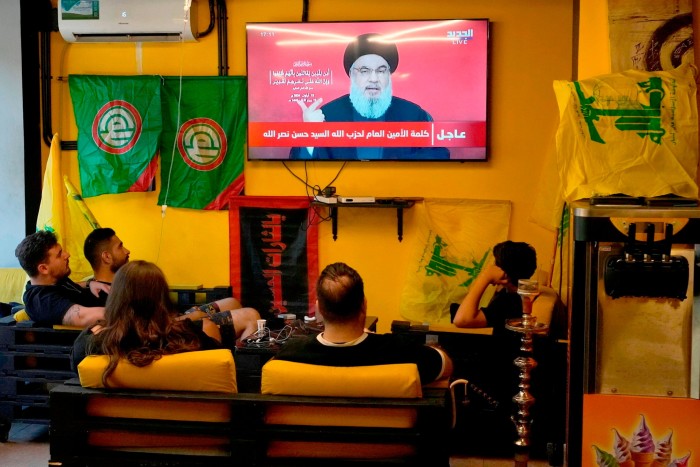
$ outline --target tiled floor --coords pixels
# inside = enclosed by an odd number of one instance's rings
[[[48,426],[30,424],[16,423],[12,426],[8,443],[0,443],[0,466],[7,467],[46,467],[49,459]],[[480,458],[455,456],[450,459],[450,467],[497,467],[514,466],[513,459]],[[529,467],[547,467],[549,463],[539,460],[529,461]]]
[[[46,467],[49,459],[48,426],[44,425],[15,423],[10,431],[10,436],[7,443],[0,443],[0,465],[10,467]]]

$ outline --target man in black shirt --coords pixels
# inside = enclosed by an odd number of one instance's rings
[[[121,267],[129,262],[130,252],[124,245],[122,241],[111,228],[96,228],[88,235],[84,243],[84,254],[94,271],[94,281],[109,285],[113,282],[116,273]],[[244,308],[235,297],[227,297],[210,303],[196,306],[187,311],[186,316],[192,320],[211,317],[216,314],[232,327],[236,338],[245,337],[257,330],[257,320],[261,318],[259,314],[254,308]],[[106,294],[101,292],[100,296],[106,303]]]
[[[70,254],[61,247],[54,232],[38,231],[26,237],[16,248],[15,254],[30,279],[27,285],[23,298],[27,314],[36,324],[49,326],[57,324],[85,327],[104,317],[103,301],[98,298],[99,290],[109,292],[109,287],[95,282],[88,288],[69,279],[71,271],[69,264]]]
[[[85,257],[91,265],[94,273],[94,280],[111,285],[114,279],[116,272],[125,264],[129,262],[130,252],[124,245],[122,241],[111,228],[95,228],[86,238],[83,251]]]
[[[423,385],[438,379],[449,376],[452,370],[452,361],[441,349],[405,340],[403,336],[392,334],[375,334],[367,332],[364,328],[367,306],[362,279],[355,270],[343,263],[335,263],[326,267],[321,273],[317,282],[318,312],[324,321],[324,331],[320,334],[287,341],[277,355],[277,359],[313,364],[333,366],[359,366],[404,363],[416,363]]]

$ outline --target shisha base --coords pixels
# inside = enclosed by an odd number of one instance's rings
[[[550,327],[546,324],[537,322],[537,317],[532,315],[533,304],[539,295],[539,285],[537,280],[519,279],[518,284],[518,293],[522,298],[523,313],[521,318],[507,320],[505,324],[506,329],[515,332],[520,333],[521,337],[520,355],[512,362],[519,370],[519,391],[512,399],[517,407],[517,412],[512,418],[515,425],[517,438],[515,442],[516,451],[514,460],[516,466],[527,466],[529,457],[531,420],[530,408],[535,403],[535,399],[529,391],[532,369],[538,365],[533,356],[533,335],[546,333]]]
[[[533,320],[529,320],[524,318],[516,318],[507,320],[505,325],[506,329],[523,334],[527,333],[540,334],[546,333],[548,331],[549,327],[546,323],[539,323]]]

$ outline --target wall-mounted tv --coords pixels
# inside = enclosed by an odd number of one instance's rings
[[[482,161],[487,159],[487,108],[489,43],[489,22],[486,18],[456,20],[276,23],[247,23],[248,123],[248,160],[353,160]]]

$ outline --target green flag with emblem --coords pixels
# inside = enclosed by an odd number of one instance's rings
[[[161,176],[162,184],[158,204],[196,209],[222,209],[226,207],[230,196],[241,194],[243,189],[243,169],[247,120],[246,77],[166,77],[162,90],[162,112],[164,116],[163,131],[161,142]]]
[[[157,166],[158,143],[162,127],[160,90],[160,78],[156,76],[117,76],[71,75],[68,80],[78,131],[77,143],[81,190],[84,198],[105,194],[133,191],[148,191],[152,186]]]

